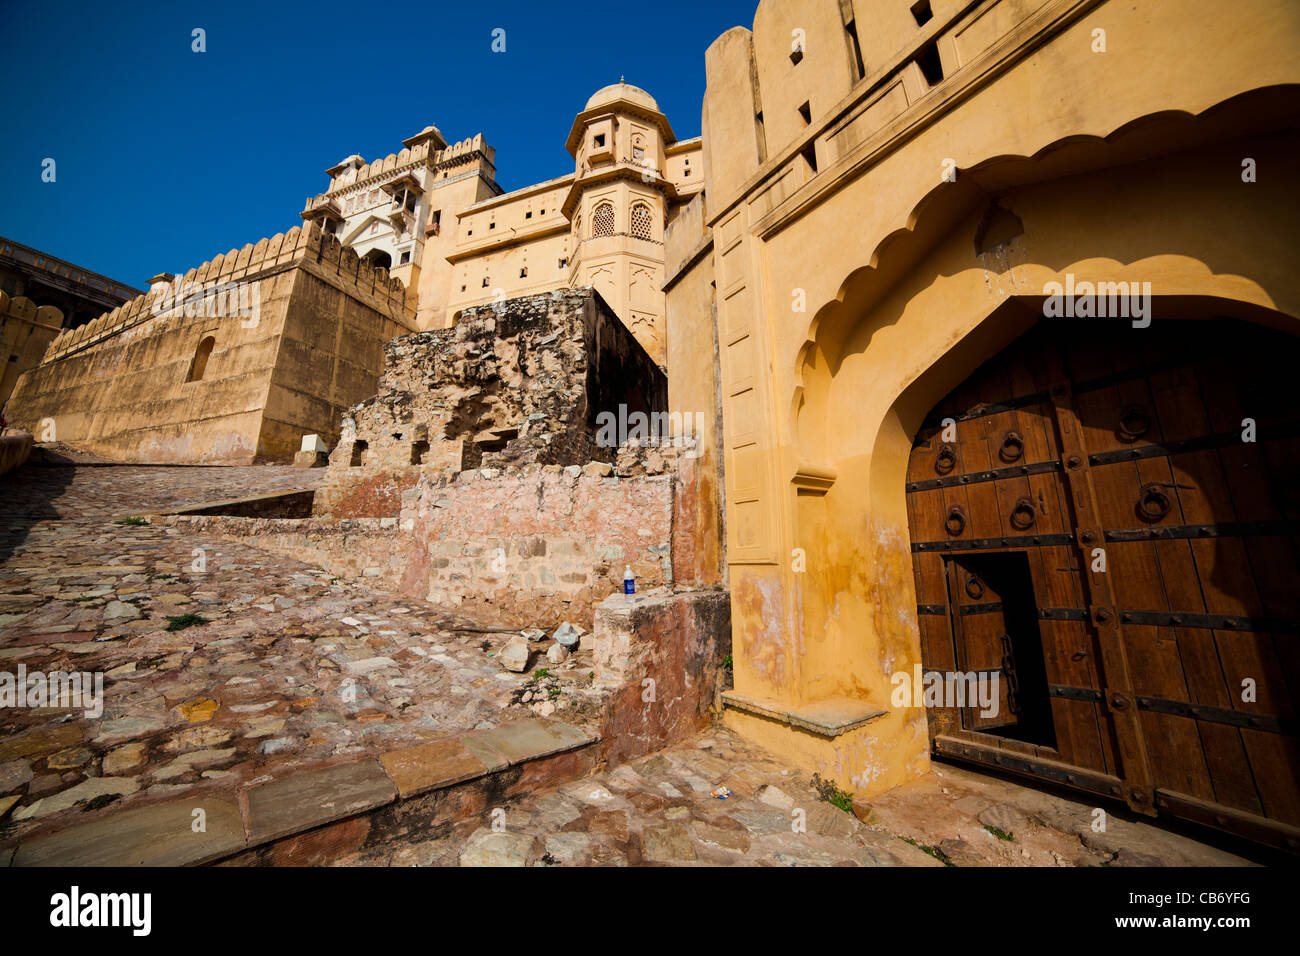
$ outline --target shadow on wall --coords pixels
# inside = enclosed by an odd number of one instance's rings
[[[586,336],[588,344],[587,391],[587,426],[593,430],[598,429],[598,418],[602,412],[608,412],[619,422],[636,413],[648,415],[668,412],[667,378],[637,340],[629,333],[595,289],[591,293],[598,306],[588,309],[585,314]],[[613,449],[606,449],[610,453],[601,460],[613,460]]]

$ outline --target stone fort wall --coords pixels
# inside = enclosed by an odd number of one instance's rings
[[[310,224],[228,252],[76,329],[57,335],[39,366],[20,377],[8,408],[14,424],[33,430],[39,439],[64,441],[106,457],[138,462],[247,464],[259,458],[289,458],[298,449],[302,433],[319,433],[334,441],[342,409],[374,392],[381,365],[382,342],[413,328],[405,287],[381,268],[371,269],[333,238]],[[190,298],[196,289],[207,291],[207,299]]]

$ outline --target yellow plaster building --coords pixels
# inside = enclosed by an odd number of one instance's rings
[[[301,215],[355,250],[369,265],[389,268],[416,296],[417,325],[422,329],[449,327],[464,308],[542,292],[589,285],[597,290],[657,362],[665,362],[663,230],[703,185],[702,145],[699,138],[679,142],[655,100],[643,90],[620,81],[595,93],[573,122],[566,144],[576,163],[572,173],[504,194],[495,181],[495,152],[480,135],[448,147],[434,126],[405,141],[403,151],[368,164],[355,154],[329,170],[330,189],[308,200]]]
[[[700,535],[722,527],[716,573],[731,586],[735,676],[725,719],[738,731],[859,793],[873,794],[927,772],[933,752],[1018,772],[1294,846],[1300,831],[1300,752],[1291,716],[1300,696],[1291,659],[1297,608],[1294,481],[1296,403],[1290,390],[1300,307],[1296,116],[1300,78],[1300,8],[1287,0],[1125,0],[762,0],[750,28],[729,29],[708,48],[703,120],[705,191],[669,229],[666,282],[670,407],[718,411],[722,441],[699,461]],[[959,700],[898,696],[929,671],[1002,677],[1002,716],[991,721]],[[1132,317],[1101,319],[1092,299],[1114,307],[1131,290]]]

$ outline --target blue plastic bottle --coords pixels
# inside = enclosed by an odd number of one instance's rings
[[[634,577],[629,565],[625,569],[623,580],[623,593],[629,595],[635,593],[635,586]]]

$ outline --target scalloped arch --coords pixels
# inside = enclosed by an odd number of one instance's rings
[[[1300,93],[1300,86],[1269,87],[1243,93],[1213,105],[1198,113],[1180,110],[1162,110],[1128,118],[1104,133],[1074,133],[1047,141],[1029,154],[999,153],[968,163],[958,162],[957,169],[970,175],[1009,163],[1044,164],[1072,147],[1096,146],[1100,148],[1117,146],[1130,135],[1152,124],[1172,122],[1193,123],[1221,115],[1258,96]],[[846,306],[852,289],[866,273],[875,270],[896,244],[915,232],[926,213],[953,183],[939,182],[916,200],[900,225],[886,233],[873,248],[867,263],[847,274],[837,289],[836,294],[813,313],[796,353],[791,411],[798,409],[805,386],[804,375],[806,360],[814,354],[821,328]],[[1019,181],[995,184],[997,189],[1008,189],[1025,181],[1023,175]]]

